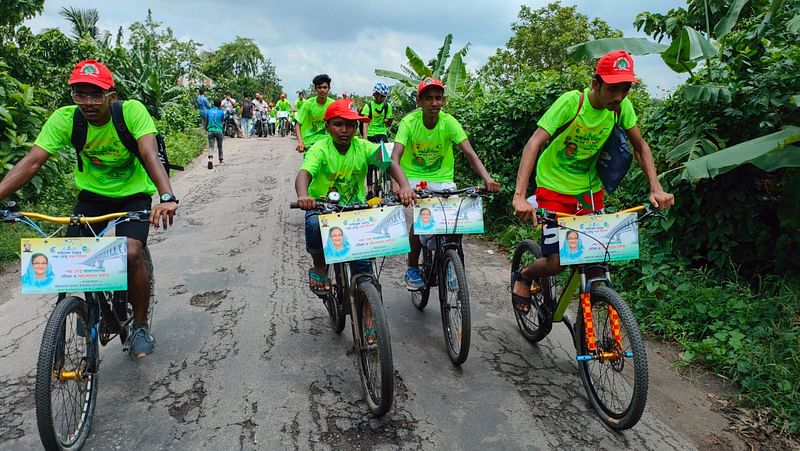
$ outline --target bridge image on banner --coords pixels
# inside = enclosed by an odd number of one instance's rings
[[[80,263],[80,264],[97,268],[103,268],[106,260],[121,258],[125,267],[127,264],[127,239],[118,239],[96,252]]]

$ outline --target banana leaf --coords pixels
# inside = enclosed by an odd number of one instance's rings
[[[421,77],[432,76],[432,73],[423,60],[414,50],[407,46],[405,52],[408,59],[409,64],[414,71]]]
[[[694,68],[697,60],[710,58],[716,56],[718,52],[711,42],[696,30],[685,25],[680,34],[662,54],[662,58],[669,67],[678,73],[687,72]]]
[[[447,94],[451,96],[464,91],[467,75],[466,67],[463,62],[460,53],[456,53],[452,59],[449,67],[445,83],[445,87]]]
[[[442,46],[439,50],[435,61],[436,61],[435,65],[433,69],[434,71],[433,76],[438,79],[442,79],[441,78],[445,72],[445,68],[446,62],[449,57],[450,52],[450,48],[453,38],[453,34],[447,34],[445,38]]]
[[[800,33],[800,14],[798,14],[792,19],[788,22],[787,23],[787,30],[795,34]]]
[[[606,38],[589,41],[574,45],[569,47],[567,51],[572,58],[579,61],[585,58],[594,59],[612,51],[622,49],[634,55],[658,54],[666,50],[668,46],[663,44],[657,43],[644,38],[622,37],[624,38]]]
[[[794,126],[786,126],[780,131],[738,144],[706,156],[689,161],[682,172],[682,177],[693,182],[705,178],[712,178],[730,171],[744,164],[752,164],[765,171],[772,171],[786,167],[800,167],[800,147],[794,144],[800,142],[800,127]]]
[[[376,69],[375,72],[376,75],[393,79],[398,81],[404,84],[411,85],[416,85],[419,80],[415,80],[408,76],[395,71],[380,69]]]
[[[729,33],[734,27],[737,22],[742,9],[747,4],[749,0],[734,0],[734,1],[729,8],[727,13],[716,25],[714,29],[714,36],[718,39],[720,39]]]

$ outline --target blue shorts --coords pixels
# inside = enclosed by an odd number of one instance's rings
[[[305,236],[307,252],[312,255],[319,255],[323,254],[323,248],[319,220],[319,212],[315,211],[306,211],[305,216]],[[359,273],[372,273],[372,260],[358,260],[351,262],[351,270],[354,274]]]

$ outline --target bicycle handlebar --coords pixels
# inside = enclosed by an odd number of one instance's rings
[[[382,207],[402,205],[395,197],[383,198],[378,205],[361,204],[341,205],[334,203],[318,201],[316,207],[312,209],[323,213],[333,213],[337,212],[361,210]],[[290,202],[290,209],[300,209],[300,208],[297,202]]]
[[[79,215],[75,216],[62,216],[56,217],[33,212],[17,212],[7,209],[5,210],[0,210],[0,221],[5,222],[15,222],[25,217],[63,225],[77,225],[92,224],[125,217],[132,220],[149,221],[150,210],[133,211],[114,213],[98,216],[91,217]]]
[[[536,208],[536,217],[538,222],[545,223],[555,226],[558,226],[558,219],[568,217],[576,216],[578,215],[551,211],[543,208]],[[645,202],[645,203],[619,211],[613,214],[632,213],[642,211],[646,212],[644,216],[640,219],[653,214],[657,214],[651,207],[649,203]]]
[[[454,195],[465,194],[470,197],[485,196],[489,194],[484,187],[478,186],[473,186],[465,188],[452,190],[450,189],[439,190],[427,189],[421,189],[415,191],[418,198],[445,197],[456,196]]]

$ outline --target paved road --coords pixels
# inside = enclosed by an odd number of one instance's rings
[[[181,203],[177,225],[167,233],[153,232],[150,243],[156,266],[157,305],[154,332],[158,341],[157,352],[142,362],[129,360],[116,341],[103,350],[96,418],[86,449],[465,449],[691,449],[693,445],[648,411],[635,429],[618,435],[605,429],[590,410],[577,373],[568,332],[559,325],[539,346],[531,346],[517,333],[506,289],[508,261],[478,240],[468,240],[466,250],[473,319],[473,343],[469,358],[462,368],[453,368],[444,351],[438,306],[433,303],[423,312],[416,311],[400,284],[403,259],[388,258],[382,279],[396,371],[396,403],[385,419],[372,419],[363,400],[348,327],[340,337],[331,332],[321,302],[307,291],[306,271],[310,261],[304,250],[302,213],[287,208],[293,197],[293,180],[301,160],[290,138],[274,139],[226,140],[226,166],[210,170],[196,163],[175,184]],[[0,449],[36,449],[40,446],[35,426],[32,391],[36,355],[46,318],[53,302],[48,298],[21,298],[14,283],[0,298]]]

